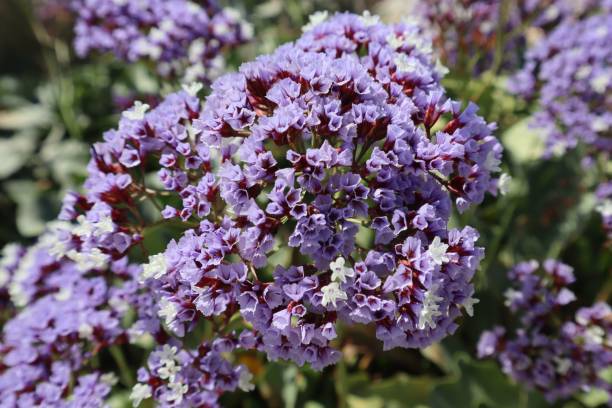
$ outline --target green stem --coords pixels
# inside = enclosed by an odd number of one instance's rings
[[[130,368],[120,347],[116,345],[114,345],[109,348],[110,353],[113,358],[119,369],[120,375],[121,380],[124,385],[130,388],[135,384],[134,378]]]

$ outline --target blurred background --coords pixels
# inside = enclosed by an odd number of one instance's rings
[[[482,331],[507,320],[503,294],[508,285],[506,270],[516,262],[533,258],[556,257],[576,268],[575,294],[586,303],[610,299],[612,254],[595,207],[594,187],[602,174],[599,166],[582,167],[579,150],[546,161],[540,160],[543,144],[536,131],[526,126],[533,107],[506,92],[507,71],[503,58],[521,54],[542,29],[522,25],[519,40],[491,35],[479,48],[483,53],[467,50],[464,56],[441,55],[450,72],[443,81],[453,99],[478,103],[482,117],[499,124],[497,135],[506,147],[503,169],[514,177],[508,194],[453,218],[456,226],[471,225],[479,230],[487,255],[478,274],[475,317],[462,322],[457,334],[425,350],[395,350],[384,353],[371,330],[341,332],[344,360],[320,373],[282,363],[268,363],[246,355],[245,362],[260,379],[255,393],[224,396],[224,405],[252,407],[403,407],[420,406],[443,407],[528,407],[549,406],[539,394],[527,391],[512,383],[494,362],[475,359],[475,346]],[[44,228],[45,222],[56,218],[63,195],[84,181],[90,145],[101,138],[102,132],[115,126],[120,112],[138,99],[154,104],[162,95],[178,88],[180,84],[162,83],[146,63],[122,64],[109,55],[78,59],[72,51],[72,17],[62,0],[1,0],[0,5],[0,205],[0,248],[9,242],[31,243]],[[372,12],[388,23],[410,15],[418,0],[356,1],[243,0],[226,3],[239,10],[254,27],[255,40],[228,54],[228,70],[236,69],[240,64],[298,37],[310,14],[318,10]],[[591,391],[570,402],[556,404],[564,407],[595,406],[604,403],[600,394]],[[489,51],[495,54],[489,62],[483,54]]]

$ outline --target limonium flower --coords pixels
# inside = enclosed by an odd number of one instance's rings
[[[611,102],[610,96],[612,88],[612,72],[610,66],[611,51],[608,45],[612,39],[612,4],[608,2],[601,2],[601,7],[592,9],[596,13],[579,21],[573,18],[566,19],[527,52],[525,66],[508,83],[511,91],[527,98],[535,98],[537,102],[537,109],[532,125],[541,131],[546,143],[546,156],[560,155],[580,144],[586,148],[589,155],[601,154],[605,157],[609,157],[612,147],[611,129],[612,121],[612,114],[608,108]]]
[[[252,35],[252,29],[234,9],[222,8],[215,0],[200,2],[185,0],[153,0],[149,1],[131,0],[72,0],[72,8],[77,16],[75,27],[75,47],[77,54],[83,56],[96,52],[111,52],[121,59],[131,62],[142,60],[153,62],[161,75],[175,77],[190,81],[195,80],[207,81],[213,78],[223,71],[224,66],[221,52],[223,48],[235,46],[250,39]]]
[[[525,28],[549,30],[565,18],[576,18],[589,13],[595,8],[610,0],[528,0],[511,3],[500,0],[441,0],[415,2],[410,16],[420,23],[433,37],[436,50],[445,64],[467,75],[478,75],[490,69],[512,71],[518,68],[522,61],[520,53],[527,42]]]
[[[571,267],[554,260],[547,260],[541,265],[535,261],[519,263],[507,274],[517,287],[508,291],[506,304],[520,322],[518,330],[499,326],[482,334],[478,346],[478,353],[481,358],[494,358],[498,360],[504,372],[518,382],[529,388],[534,388],[542,392],[550,401],[567,398],[581,391],[596,387],[606,391],[612,397],[612,386],[598,374],[612,363],[612,310],[607,303],[600,302],[590,307],[580,308],[573,317],[565,312],[567,305],[576,301],[575,295],[567,288],[575,279]]]
[[[126,330],[129,342],[149,333],[156,345],[131,392],[134,405],[152,397],[159,405],[215,405],[222,392],[252,388],[246,368],[231,364],[226,355],[239,349],[262,351],[270,360],[283,359],[321,369],[341,358],[334,344],[337,324],[372,324],[385,347],[425,347],[454,332],[463,310],[472,314],[474,288],[471,282],[484,250],[476,245],[479,232],[468,226],[458,230],[448,227],[453,204],[461,212],[498,191],[502,147],[493,133],[496,127],[477,115],[477,106],[448,99],[430,47],[418,27],[407,23],[387,26],[371,15],[338,14],[327,18],[315,18],[297,42],[287,44],[214,81],[211,94],[203,104],[190,86],[165,98],[157,107],[136,104],[122,115],[117,128],[104,133],[104,140],[93,145],[84,194],[67,194],[60,216],[64,223],[47,244],[55,258],[67,258],[82,275],[139,251],[146,261],[132,276],[141,296],[138,320]],[[168,225],[176,232],[161,253],[147,254],[144,242],[150,229]],[[201,325],[211,325],[214,337],[201,340],[195,350],[184,346]],[[271,257],[281,251],[293,251],[291,264],[272,264]],[[361,228],[371,230],[372,244],[361,244],[356,237]]]

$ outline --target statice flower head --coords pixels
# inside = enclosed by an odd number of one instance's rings
[[[237,337],[228,336],[223,338],[218,338],[212,344],[203,343],[195,350],[189,350],[173,343],[168,343],[155,349],[149,356],[146,367],[141,368],[138,372],[138,382],[133,388],[130,395],[130,399],[135,407],[139,406],[143,400],[154,398],[159,407],[194,406],[219,407],[218,398],[222,393],[239,389],[246,391],[252,390],[253,386],[251,382],[252,374],[243,366],[234,366],[221,354],[232,352],[239,344]]]
[[[252,29],[234,9],[223,8],[214,0],[199,2],[187,0],[72,0],[72,7],[77,17],[75,25],[75,50],[81,57],[96,52],[112,52],[120,59],[130,62],[142,60],[153,63],[161,75],[181,78],[187,81],[206,81],[212,79],[223,71],[224,66],[221,54],[222,49],[235,46],[248,40],[252,35]]]
[[[562,155],[566,151],[582,145],[589,155],[602,155],[607,158],[612,150],[612,139],[611,135],[612,115],[610,111],[612,83],[612,71],[610,64],[612,53],[608,45],[612,39],[612,4],[602,3],[598,13],[581,20],[567,18],[532,48],[527,53],[525,66],[508,82],[511,91],[524,97],[536,99],[538,107],[532,123],[534,127],[540,129],[546,143],[545,157]]]
[[[612,386],[598,375],[612,364],[612,310],[608,304],[600,302],[591,307],[579,309],[573,317],[566,312],[568,305],[576,300],[575,295],[566,287],[574,281],[572,268],[558,261],[548,260],[541,265],[535,260],[518,264],[507,275],[517,285],[506,293],[507,300],[506,304],[519,322],[517,330],[499,326],[482,334],[478,346],[479,358],[496,358],[505,373],[524,386],[542,391],[549,401],[568,398],[581,391],[596,387],[606,391],[612,397]]]
[[[478,233],[474,228],[449,229],[453,202],[460,211],[482,202],[486,193],[497,194],[502,148],[493,134],[495,127],[478,116],[475,104],[464,107],[446,96],[429,47],[419,38],[419,28],[405,23],[387,27],[371,15],[338,14],[326,20],[317,17],[299,40],[241,66],[239,72],[222,76],[212,84],[212,93],[203,105],[190,87],[169,96],[155,108],[139,102],[122,114],[118,128],[105,133],[103,141],[93,146],[85,194],[67,196],[61,217],[71,222],[62,251],[95,248],[113,260],[140,246],[149,226],[174,225],[179,231],[162,252],[149,254],[138,278],[150,290],[164,328],[177,338],[189,338],[200,324],[211,324],[218,336],[209,346],[260,350],[271,359],[289,360],[318,369],[337,362],[341,354],[334,346],[337,324],[373,324],[384,347],[425,347],[453,332],[464,309],[470,315],[474,304],[472,279],[484,251],[476,245]],[[133,401],[152,398],[157,401],[185,399],[202,387],[187,378],[161,385],[145,376],[133,391]],[[227,340],[224,322],[241,320],[248,329]],[[293,251],[291,264],[272,265],[271,257],[281,251]],[[226,384],[229,391],[249,376],[238,367]],[[372,243],[357,242],[360,228],[372,231]],[[157,208],[155,220],[143,207],[143,201]],[[162,374],[149,362],[148,374],[160,379]],[[195,354],[177,344],[177,354],[191,355]]]
[[[139,288],[135,283],[140,271],[139,267],[128,263],[126,258],[112,260],[87,270],[66,255],[58,255],[54,250],[54,242],[61,242],[62,238],[57,225],[53,229],[44,234],[36,244],[22,253],[9,284],[9,295],[16,308],[15,315],[4,325],[0,342],[0,397],[3,406],[53,406],[62,407],[103,406],[103,402],[116,381],[111,373],[99,372],[92,363],[97,353],[110,347],[118,347],[129,341],[128,327],[124,327],[124,320],[129,311],[136,311],[136,316],[147,315],[139,312],[140,297]],[[4,258],[3,265],[11,263]],[[74,229],[82,228],[75,224]]]
[[[527,42],[527,26],[533,32],[541,30],[548,30],[565,19],[574,19],[588,14],[603,3],[610,4],[609,0],[524,0],[511,5],[500,0],[441,0],[415,2],[411,12],[411,17],[430,33],[434,40],[435,47],[443,62],[454,70],[466,75],[477,75],[489,70],[514,71],[522,64],[522,57],[519,53]]]

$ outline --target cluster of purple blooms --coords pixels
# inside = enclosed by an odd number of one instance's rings
[[[463,310],[471,316],[474,304],[472,278],[485,250],[477,245],[477,230],[448,228],[453,202],[460,212],[480,203],[487,193],[497,195],[502,148],[492,132],[496,129],[476,114],[477,107],[449,100],[440,84],[441,74],[418,27],[407,23],[385,26],[373,15],[317,14],[298,41],[243,65],[239,72],[218,78],[204,107],[196,95],[200,86],[187,86],[152,108],[139,102],[123,113],[118,128],[104,133],[104,141],[94,144],[84,194],[67,194],[57,226],[24,256],[16,270],[8,261],[9,293],[23,310],[5,326],[0,352],[4,357],[0,373],[0,396],[23,406],[80,404],[76,391],[95,402],[109,392],[112,381],[99,372],[82,378],[68,399],[66,385],[100,349],[138,342],[145,335],[156,344],[130,395],[135,405],[151,397],[161,406],[216,406],[223,391],[252,389],[250,372],[223,356],[240,349],[264,351],[270,360],[283,359],[320,369],[337,361],[341,354],[333,345],[338,324],[372,324],[385,348],[427,346],[454,332]],[[140,268],[127,262],[134,249],[146,254],[144,239],[148,229],[168,223],[184,231]],[[216,336],[191,349],[182,342],[204,324],[211,326]],[[291,265],[271,268],[269,258],[287,247],[293,252]],[[372,243],[364,245],[356,238],[360,229],[373,231]],[[157,207],[160,219],[152,219],[142,203]],[[136,320],[126,325],[125,316],[135,308]],[[237,318],[249,329],[231,330]]]
[[[111,373],[103,373],[93,368],[92,362],[100,351],[126,341],[128,332],[121,326],[121,321],[130,305],[137,304],[136,293],[138,286],[127,284],[137,273],[140,268],[127,264],[126,260],[113,262],[105,269],[94,269],[84,272],[73,262],[67,259],[58,259],[49,245],[50,232],[34,246],[26,250],[18,249],[20,260],[13,266],[11,275],[2,283],[10,295],[10,300],[19,311],[3,326],[3,335],[0,344],[0,407],[30,407],[34,406],[65,407],[100,407],[116,381],[116,377]],[[112,285],[113,280],[127,282],[123,285]]]
[[[567,19],[527,52],[525,67],[509,82],[511,91],[527,98],[538,98],[539,109],[535,115],[533,125],[543,131],[547,147],[546,156],[559,155],[581,143],[595,154],[600,152],[608,157],[612,149],[612,139],[611,135],[612,115],[608,108],[612,102],[610,95],[612,88],[612,69],[610,65],[612,53],[607,45],[612,41],[612,4],[609,9],[582,20]]]
[[[75,25],[75,47],[77,54],[84,56],[93,52],[112,52],[120,59],[130,62],[142,60],[153,62],[161,76],[178,77],[188,81],[200,80],[205,81],[213,79],[224,71],[223,59],[220,55],[222,48],[233,47],[250,39],[252,35],[252,28],[240,18],[239,14],[233,9],[220,7],[216,0],[208,0],[200,2],[186,0],[72,0],[71,6],[77,17]]]
[[[581,148],[584,152],[584,164],[589,165],[598,157],[604,162],[609,160],[612,150],[612,113],[610,109],[612,102],[612,51],[609,46],[612,39],[612,1],[602,0],[592,9],[596,14],[581,19],[567,18],[531,49],[527,53],[525,66],[509,82],[510,90],[523,97],[537,100],[537,110],[532,121],[532,126],[541,132],[546,144],[545,157],[559,156],[572,149]],[[605,229],[609,231],[610,206],[609,201],[609,183],[602,183],[597,193],[601,200],[600,207]]]
[[[490,357],[498,360],[504,372],[523,385],[541,391],[550,401],[568,397],[580,391],[595,387],[603,389],[612,395],[612,385],[600,376],[602,370],[610,367],[612,363],[612,310],[608,304],[600,302],[590,307],[579,309],[573,318],[563,319],[564,311],[576,298],[573,292],[566,287],[575,281],[572,268],[555,260],[547,260],[541,265],[535,261],[524,262],[516,265],[508,274],[509,278],[518,285],[518,289],[509,289],[506,293],[506,304],[512,313],[518,317],[519,328],[512,332],[500,326],[483,333],[478,345],[478,353],[481,358]]]
[[[468,75],[481,73],[491,68],[512,70],[521,64],[521,56],[516,52],[521,50],[526,42],[525,33],[525,25],[547,29],[565,18],[571,18],[584,15],[599,4],[610,0],[522,0],[517,4],[494,0],[442,0],[415,2],[413,13],[433,37],[436,48],[441,54],[442,61],[455,71],[459,70]]]

